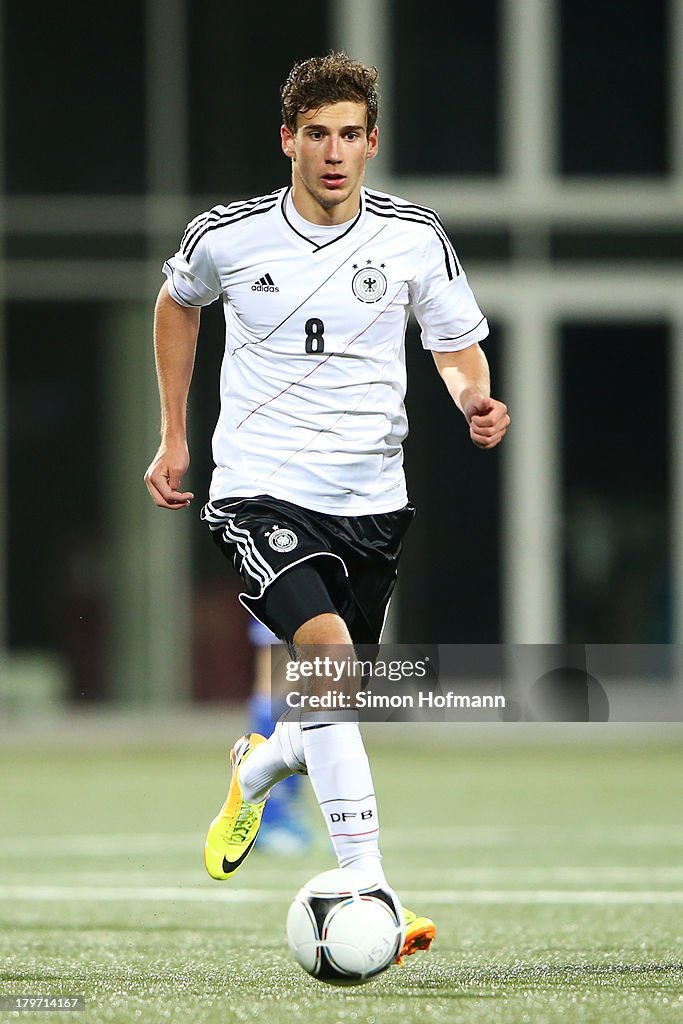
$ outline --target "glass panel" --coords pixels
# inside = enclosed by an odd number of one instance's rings
[[[101,695],[105,662],[106,578],[106,545],[103,533],[101,434],[101,417],[103,377],[102,307],[90,302],[12,302],[7,305],[9,458],[9,639],[11,647],[58,653],[67,665],[73,696],[86,697]]]
[[[397,639],[401,642],[430,643],[492,643],[501,641],[499,526],[501,448],[485,453],[472,446],[463,416],[454,405],[438,375],[431,354],[422,349],[418,328],[411,322],[406,341],[408,376],[407,406],[411,431],[406,444],[406,470],[409,494],[418,511],[408,533],[400,573],[399,627]],[[492,327],[491,336],[482,345],[491,366],[494,395],[503,394],[503,386],[498,376],[500,331]]]
[[[564,326],[561,333],[563,372],[563,429],[565,600],[565,636],[568,642],[605,643],[661,643],[670,640],[668,564],[670,553],[668,502],[669,474],[668,330],[664,324],[571,323]]]
[[[568,175],[663,175],[669,171],[667,127],[668,109],[667,80],[669,75],[667,45],[668,4],[662,0],[621,0],[618,5],[596,3],[592,0],[561,0],[561,171]]]
[[[479,0],[475,4],[462,0],[424,0],[419,4],[400,0],[391,5],[394,51],[394,165],[396,173],[408,175],[494,175],[500,172],[501,157],[499,142],[499,3],[495,0]]]
[[[144,191],[144,5],[134,0],[122,0],[116,4],[66,5],[37,0],[30,4],[12,3],[5,5],[5,54],[7,190],[16,193],[131,193]]]

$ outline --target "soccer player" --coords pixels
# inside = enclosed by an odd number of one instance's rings
[[[281,148],[291,163],[292,184],[263,196],[212,209],[190,222],[175,256],[168,260],[155,314],[155,346],[162,413],[162,441],[144,479],[158,507],[177,511],[188,506],[194,495],[180,486],[189,464],[185,417],[201,308],[221,297],[226,321],[226,348],[220,377],[221,409],[213,440],[215,468],[203,517],[218,545],[244,579],[244,607],[300,654],[378,643],[395,580],[403,537],[413,517],[403,473],[402,443],[406,435],[404,337],[409,308],[421,326],[422,340],[478,447],[489,450],[501,441],[510,422],[505,404],[491,397],[487,361],[478,343],[489,334],[460,262],[434,211],[363,186],[365,166],[378,150],[376,70],[334,53],[295,64],[282,88]],[[216,879],[230,878],[253,849],[269,789],[294,772],[308,774],[328,827],[339,865],[370,871],[383,883],[377,806],[369,763],[357,723],[280,721],[269,739],[253,733],[240,738],[231,751],[232,779],[224,806],[209,827],[205,849],[206,870]],[[435,934],[434,922],[406,910],[406,941],[401,955],[428,948]]]

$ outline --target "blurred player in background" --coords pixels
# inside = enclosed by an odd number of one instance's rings
[[[489,330],[442,224],[433,211],[362,186],[366,164],[378,151],[376,71],[337,53],[295,64],[282,90],[281,148],[291,163],[292,185],[266,195],[205,212],[189,224],[177,254],[168,260],[155,315],[155,345],[162,410],[162,441],[145,479],[156,505],[175,510],[186,507],[194,496],[180,486],[189,465],[185,417],[201,308],[221,296],[226,320],[226,348],[221,374],[221,409],[213,440],[215,468],[203,516],[216,542],[244,579],[243,604],[303,659],[341,649],[353,659],[353,645],[378,643],[394,585],[403,537],[413,517],[403,473],[402,442],[406,436],[404,335],[410,307],[422,328],[422,342],[466,421],[473,443],[486,450],[500,443],[510,422],[505,405],[491,397],[488,364],[479,345]],[[376,798],[369,763],[357,723],[280,721],[269,739],[253,733],[238,739],[231,752],[232,778],[227,799],[208,830],[204,860],[212,878],[229,879],[254,847],[269,790],[294,772],[308,773],[340,866],[365,870],[386,886],[381,862]],[[431,921],[406,910],[405,954],[429,947],[436,929]],[[443,472],[453,472],[444,438]],[[446,509],[436,528],[449,529]],[[419,145],[419,124],[410,130]]]
[[[293,773],[272,790],[264,809],[258,838],[257,847],[266,851],[286,855],[295,855],[303,852],[311,846],[312,838],[306,819],[303,803],[302,785],[303,779],[301,775]],[[271,660],[271,647],[278,644],[278,639],[269,629],[256,619],[249,616],[248,634],[254,653],[254,674],[252,691],[248,706],[248,732],[268,736],[272,733],[275,726],[274,716],[279,717],[280,708],[272,709]]]

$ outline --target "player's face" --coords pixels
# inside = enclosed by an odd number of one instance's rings
[[[366,161],[376,155],[378,140],[377,128],[366,134],[367,111],[364,103],[344,101],[323,106],[317,109],[298,114],[295,134],[283,125],[281,129],[282,150],[292,160],[293,196],[297,211],[306,219],[314,223],[328,224],[341,223],[352,218],[358,212],[360,190],[364,176]]]

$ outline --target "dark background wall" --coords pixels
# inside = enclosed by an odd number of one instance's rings
[[[107,427],[102,400],[109,318],[118,298],[47,294],[39,276],[21,271],[38,260],[45,273],[72,258],[134,274],[148,254],[142,222],[135,221],[148,184],[148,25],[143,4],[125,0],[112,7],[75,2],[63,7],[40,1],[3,5],[5,190],[10,213],[4,242],[12,286],[6,310],[10,647],[57,650],[67,659],[79,695],[105,693],[100,667],[107,634],[109,557],[103,483],[107,465]],[[661,425],[670,415],[663,383],[672,363],[667,322],[607,324],[589,319],[560,324],[564,628],[567,639],[598,642],[666,640],[669,636],[670,525],[668,515],[670,442]],[[420,511],[406,545],[398,627],[406,641],[475,642],[501,640],[501,452],[484,457],[470,447],[463,427],[411,325],[407,345],[411,434],[405,450],[411,493]],[[183,72],[188,110],[187,219],[210,203],[269,191],[287,181],[288,167],[278,148],[279,85],[294,60],[331,48],[336,13],[329,2],[265,7],[198,0],[187,7]],[[493,182],[505,173],[501,59],[504,25],[502,2],[397,2],[391,7],[391,69],[381,87],[391,99],[391,162],[397,188],[404,177]],[[615,19],[611,5],[563,0],[557,4],[558,176],[568,181],[638,175],[647,182],[665,181],[671,170],[669,2],[624,0]],[[675,227],[647,224],[615,234],[610,227],[555,224],[545,239],[547,265],[557,272],[576,265],[656,261],[663,266],[681,266],[683,235]],[[211,468],[208,444],[217,406],[215,376],[222,346],[220,309],[206,313],[192,398],[193,488],[203,494]],[[504,280],[517,256],[505,219],[498,224],[446,224],[476,288],[478,271],[495,266]],[[63,233],[40,228],[41,198],[99,198],[126,212],[126,224],[93,231],[77,204]],[[225,567],[195,522],[192,543],[193,586],[198,608],[228,583]],[[495,321],[487,348],[499,394],[505,396],[505,323]],[[30,232],[12,212],[20,199],[37,210]],[[657,397],[639,401],[644,360]],[[606,431],[597,438],[591,424],[597,391]],[[185,221],[181,215],[168,224],[168,238],[179,238]],[[150,311],[157,285],[151,278],[145,292]],[[225,633],[233,647],[244,622]]]

